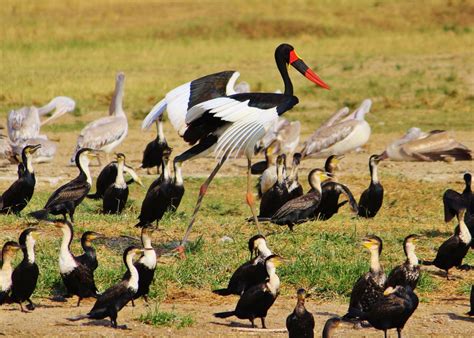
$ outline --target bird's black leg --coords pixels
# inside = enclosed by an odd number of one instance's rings
[[[134,299],[131,300],[132,307],[135,307]]]
[[[262,328],[265,329],[266,329],[265,320],[265,318],[263,317],[261,317]]]
[[[449,282],[450,279],[449,270],[446,270],[446,278]]]
[[[21,302],[19,303],[21,311],[22,312],[28,312],[26,311],[25,311],[23,307]]]
[[[252,191],[251,182],[251,161],[252,160],[248,159],[247,181],[247,189],[246,200],[251,210],[254,221],[257,228],[258,233],[261,234],[260,228],[259,224],[255,207],[255,199]]]
[[[255,318],[251,318],[249,319],[251,322],[252,328],[255,328],[254,319]]]
[[[401,328],[397,328],[397,330],[398,338],[402,338],[402,334],[401,333],[402,329]]]
[[[82,299],[81,297],[78,298],[77,307],[81,306],[80,305],[80,303]]]
[[[143,295],[143,298],[146,303],[148,303],[148,297],[145,293],[145,295]]]
[[[71,218],[71,223],[75,224],[74,223],[74,210],[70,210],[69,212],[70,220]]]
[[[117,328],[117,323],[116,318],[112,319],[111,317],[111,324],[112,328]]]
[[[213,170],[210,175],[202,185],[200,188],[198,199],[190,222],[187,229],[185,234],[181,242],[179,247],[177,249],[180,253],[183,258],[184,255],[184,247],[186,243],[191,230],[196,218],[198,212],[201,206],[202,201],[207,191],[208,187],[215,176],[219,170],[225,162],[227,158],[227,155],[224,155]]]
[[[27,309],[32,310],[36,309],[35,308],[35,305],[34,304],[29,297],[27,300],[29,304],[27,305]]]
[[[384,333],[384,338],[387,338],[387,331],[385,328]]]

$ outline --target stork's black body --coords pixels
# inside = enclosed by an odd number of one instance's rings
[[[26,239],[37,229],[32,228],[28,228],[20,234],[19,243],[23,252],[23,259],[19,265],[15,269],[12,274],[12,283],[10,301],[14,303],[18,303],[24,312],[22,302],[28,301],[29,305],[29,309],[34,310],[34,305],[30,297],[31,297],[36,287],[39,274],[39,269],[35,261],[34,254],[34,239],[30,238]],[[28,250],[33,250],[29,254]],[[33,257],[30,256],[31,253]]]
[[[369,218],[373,218],[377,214],[381,207],[383,203],[383,199],[384,191],[383,187],[378,180],[377,171],[377,165],[381,158],[377,155],[372,155],[369,160],[369,167],[371,175],[371,182],[369,186],[362,194],[360,198],[358,206],[359,210],[358,215],[362,217]]]
[[[321,201],[317,209],[316,209],[314,217],[320,220],[326,220],[330,219],[333,215],[338,213],[339,208],[346,204],[349,201],[350,206],[353,211],[358,212],[358,206],[356,201],[352,193],[348,187],[342,184],[336,182],[330,181],[326,181],[321,184],[322,194]],[[339,203],[339,197],[342,193],[344,195],[349,199]]]
[[[0,213],[11,213],[19,214],[27,205],[33,195],[36,183],[35,174],[32,170],[31,157],[34,152],[41,147],[40,145],[30,146],[28,145],[23,148],[22,153],[22,162],[18,166],[18,178],[0,197]]]
[[[74,179],[56,190],[49,198],[43,209],[30,213],[30,215],[38,219],[45,219],[48,214],[59,215],[63,215],[64,219],[66,219],[66,214],[70,215],[71,222],[74,222],[74,215],[76,207],[81,203],[91,189],[91,185],[87,180],[91,180],[88,165],[88,159],[86,167],[83,167],[81,157],[83,156],[87,157],[87,154],[91,152],[92,150],[88,148],[83,148],[76,153],[76,165],[79,170],[79,175]]]

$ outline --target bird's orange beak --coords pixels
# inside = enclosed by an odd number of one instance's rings
[[[289,59],[289,63],[309,80],[321,87],[329,90],[330,88],[313,70],[306,65],[302,59],[298,56],[294,50],[293,49],[290,53]]]

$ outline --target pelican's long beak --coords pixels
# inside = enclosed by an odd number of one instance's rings
[[[56,109],[50,117],[43,121],[42,121],[40,125],[42,126],[46,124],[55,120],[68,112],[68,110],[64,107],[60,107]]]
[[[300,58],[299,57],[293,49],[290,53],[289,63],[309,80],[321,87],[329,90],[330,88],[313,70],[306,65],[304,61]]]

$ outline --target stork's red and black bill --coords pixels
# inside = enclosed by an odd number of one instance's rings
[[[294,50],[293,49],[290,53],[289,63],[302,74],[308,79],[319,86],[326,89],[330,89],[330,88],[313,70],[306,65],[302,59],[298,57],[298,56]]]

